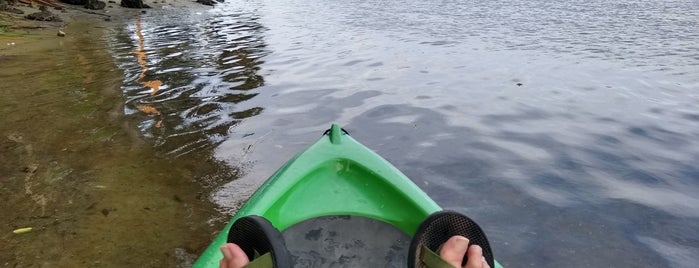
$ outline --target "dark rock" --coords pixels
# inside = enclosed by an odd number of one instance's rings
[[[146,10],[142,10],[141,12],[142,14],[146,14]]]
[[[24,17],[31,20],[44,21],[54,21],[58,22],[62,21],[58,16],[54,14],[47,10],[45,6],[41,6],[43,7],[40,7],[40,12],[33,13],[26,16]]]
[[[215,3],[217,3],[213,0],[198,0],[195,2],[205,5],[214,6]]]
[[[101,210],[101,212],[106,218],[110,212],[110,210],[105,208]]]
[[[106,21],[112,21],[111,17],[107,17],[103,20]]]
[[[85,0],[60,0],[60,1],[68,4],[77,5],[84,5],[89,1]]]
[[[108,3],[116,3],[116,1],[109,0]]]
[[[515,84],[518,86],[522,86],[524,84],[520,83]]]
[[[144,4],[142,0],[121,0],[121,4],[119,4],[123,7],[132,8],[149,8],[151,7],[146,4]]]
[[[96,10],[100,10],[105,8],[106,4],[105,2],[97,0],[87,0],[87,3],[83,6],[87,9]]]
[[[59,6],[54,7],[55,10],[64,10],[64,8]]]

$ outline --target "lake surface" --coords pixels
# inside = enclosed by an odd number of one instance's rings
[[[227,183],[209,197],[231,213],[284,162],[317,139],[333,121],[342,124],[354,137],[393,163],[443,207],[467,213],[485,228],[494,249],[494,255],[506,267],[694,267],[699,260],[699,37],[699,3],[695,0],[623,1],[357,1],[250,0],[226,2],[206,11],[154,10],[111,34],[112,48],[125,77],[126,114],[161,155],[189,159],[208,151],[235,170],[239,178]]]

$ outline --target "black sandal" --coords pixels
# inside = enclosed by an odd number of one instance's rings
[[[453,267],[441,258],[438,253],[440,247],[450,238],[456,235],[460,235],[469,239],[469,245],[479,245],[483,250],[483,255],[490,266],[494,268],[494,259],[491,248],[485,234],[479,226],[472,220],[466,216],[457,212],[451,211],[440,211],[432,214],[421,223],[412,239],[408,254],[408,268],[430,268]],[[467,263],[467,257],[465,253],[462,263],[462,266]]]
[[[292,268],[291,256],[286,247],[285,241],[281,233],[266,219],[260,216],[250,215],[238,219],[232,226],[229,231],[227,242],[236,244],[244,251],[250,260],[250,263],[244,267],[257,268],[268,268],[272,267],[279,268]]]

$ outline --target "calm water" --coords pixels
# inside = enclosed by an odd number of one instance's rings
[[[112,36],[113,50],[125,75],[126,113],[162,154],[186,158],[211,149],[217,158],[239,171],[240,178],[227,184],[210,197],[220,205],[233,211],[274,169],[314,141],[333,122],[341,123],[359,140],[396,165],[444,207],[465,212],[481,223],[490,237],[497,259],[507,267],[694,267],[699,258],[699,92],[699,3],[695,0],[639,1],[355,1],[230,1],[208,11],[157,10],[129,22]]]

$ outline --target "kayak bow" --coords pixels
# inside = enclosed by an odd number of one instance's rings
[[[442,209],[409,179],[388,162],[355,140],[335,123],[320,140],[290,160],[265,182],[240,209],[194,264],[195,268],[218,267],[222,255],[219,248],[225,244],[230,227],[239,218],[250,215],[257,215],[265,218],[284,235],[290,251],[295,257],[298,266],[315,266],[320,260],[308,259],[310,255],[322,253],[324,249],[331,253],[343,254],[355,247],[348,244],[341,245],[345,239],[370,250],[354,252],[359,255],[374,251],[387,243],[372,240],[395,240],[387,244],[393,251],[370,260],[366,257],[365,265],[381,258],[396,258],[407,255],[407,244],[421,222],[428,216]],[[294,251],[294,248],[306,248],[323,242],[334,243],[331,248],[327,245],[306,252]],[[398,260],[398,264],[402,265],[407,260]]]

